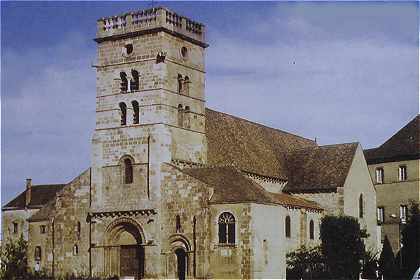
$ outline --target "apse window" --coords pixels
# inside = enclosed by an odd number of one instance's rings
[[[218,228],[219,244],[235,244],[235,218],[232,214],[228,212],[224,212],[219,216],[218,223]]]
[[[186,59],[187,57],[188,59],[188,50],[184,45],[181,49],[181,54],[182,58]]]

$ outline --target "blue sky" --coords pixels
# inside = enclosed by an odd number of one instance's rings
[[[184,15],[206,24],[209,46],[206,57],[206,94],[208,107],[242,117],[310,138],[316,138],[320,144],[326,144],[359,141],[365,149],[379,145],[415,116],[419,109],[418,84],[418,3],[351,2],[305,3],[282,2],[161,2],[154,5],[165,5]],[[91,66],[95,60],[95,44],[96,20],[101,17],[149,7],[151,2],[1,2],[1,82],[2,135],[1,167],[2,205],[24,189],[25,178],[33,178],[33,184],[68,182],[90,165],[90,140],[95,124],[95,70]]]

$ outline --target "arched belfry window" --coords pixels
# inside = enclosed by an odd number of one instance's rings
[[[190,114],[191,116],[190,107],[188,106],[185,107],[185,111],[184,126],[186,128],[190,128],[190,116],[191,118]]]
[[[190,81],[188,76],[186,76],[184,77],[183,88],[183,94],[187,95],[188,97],[189,93]]]
[[[139,124],[139,103],[136,101],[132,101],[133,113],[133,123],[135,124]]]
[[[360,194],[359,199],[359,218],[363,218],[364,214],[363,198],[363,194]]]
[[[130,158],[126,158],[123,160],[124,178],[123,180],[125,184],[129,184],[133,183],[133,164],[131,159]]]
[[[285,236],[289,238],[291,237],[291,221],[290,216],[286,216],[285,221]]]
[[[121,119],[121,125],[126,125],[127,111],[127,107],[125,103],[121,102],[122,103],[119,103]]]
[[[183,127],[184,113],[183,107],[180,103],[178,106],[178,125],[179,127]]]
[[[235,218],[232,213],[227,212],[223,212],[219,217],[218,222],[218,229],[219,243],[222,244],[235,244]]]
[[[120,76],[121,80],[120,86],[121,92],[125,93],[126,92],[128,91],[128,85],[127,74],[124,72],[120,72]]]
[[[181,74],[178,74],[177,81],[178,79],[178,88],[177,90],[180,95],[183,89],[183,78]]]
[[[309,237],[312,241],[314,238],[314,224],[313,220],[310,220],[309,227]]]
[[[137,71],[133,69],[131,71],[132,79],[130,83],[130,91],[135,91],[139,90],[139,75],[138,71]]]

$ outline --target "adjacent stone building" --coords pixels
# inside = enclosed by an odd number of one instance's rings
[[[369,170],[377,191],[377,213],[378,222],[382,227],[382,242],[386,237],[392,246],[394,253],[398,253],[401,248],[401,232],[406,222],[411,202],[420,203],[420,139],[420,117],[418,114],[416,117],[379,147],[371,149],[365,150],[365,156],[369,166]]]
[[[31,268],[46,271],[56,276],[68,274],[106,277],[116,275],[127,279],[142,278],[286,278],[286,253],[302,246],[318,245],[320,219],[326,214],[355,216],[369,233],[366,244],[376,250],[376,195],[360,145],[356,143],[319,146],[312,140],[205,108],[205,50],[207,46],[204,26],[165,8],[153,8],[97,20],[97,58],[96,127],[92,139],[92,166],[71,182],[61,187],[36,211],[17,217],[19,210],[3,208],[4,230],[16,220],[23,221],[29,243],[28,257]],[[29,211],[28,205],[22,205],[22,211]]]

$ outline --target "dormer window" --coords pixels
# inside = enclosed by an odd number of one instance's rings
[[[384,182],[384,170],[381,166],[380,168],[376,168],[376,183],[379,184],[383,184]]]

